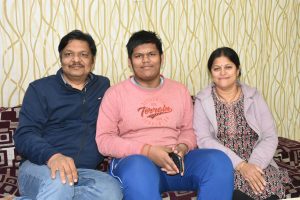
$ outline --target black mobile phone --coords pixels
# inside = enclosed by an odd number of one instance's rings
[[[179,173],[183,172],[182,157],[179,155],[173,152],[172,152],[170,153],[169,154],[170,158],[171,158],[177,167],[179,171]]]

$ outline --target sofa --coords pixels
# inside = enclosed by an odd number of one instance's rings
[[[18,196],[19,194],[17,181],[18,169],[20,164],[21,158],[16,151],[14,147],[13,135],[18,125],[19,112],[22,106],[17,106],[15,107],[0,107],[0,198],[12,195],[13,196]],[[285,138],[279,137],[279,144],[274,157],[275,160],[280,167],[287,169],[290,177],[293,183],[286,185],[286,192],[287,198],[300,197],[300,142],[299,142]],[[191,191],[183,191],[179,192],[173,191],[162,193],[162,200],[185,200],[196,199],[196,193]],[[99,170],[107,171],[108,167],[108,159],[104,159],[106,160],[99,166]]]

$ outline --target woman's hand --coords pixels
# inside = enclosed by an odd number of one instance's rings
[[[266,184],[265,178],[263,176],[264,173],[263,170],[254,164],[248,163],[244,161],[243,160],[236,168],[236,170],[240,172],[240,173],[249,184],[255,194],[262,193],[265,188]]]

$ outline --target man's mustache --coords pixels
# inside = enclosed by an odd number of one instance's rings
[[[84,65],[80,64],[74,64],[70,65],[70,67],[84,67]]]

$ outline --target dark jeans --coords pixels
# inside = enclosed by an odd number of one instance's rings
[[[242,192],[239,190],[234,190],[233,196],[233,200],[254,200],[254,199],[250,197],[246,194]],[[279,198],[278,196],[274,195],[271,196],[265,199],[266,200],[278,200]]]

